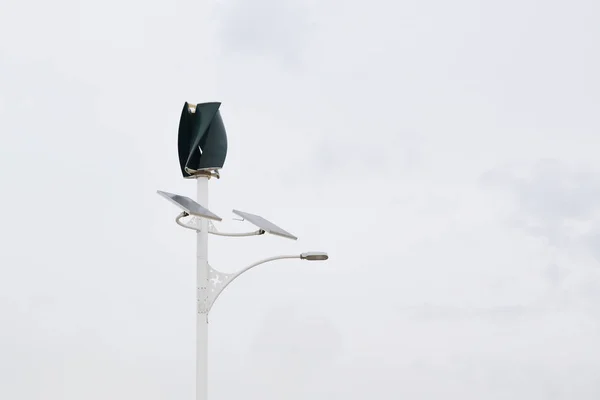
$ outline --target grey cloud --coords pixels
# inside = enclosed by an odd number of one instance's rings
[[[242,54],[249,58],[264,57],[274,59],[285,64],[294,64],[300,61],[311,32],[312,25],[310,21],[310,15],[303,2],[294,0],[282,0],[278,1],[268,0],[249,1],[239,0],[233,0],[220,3],[217,8],[216,16],[220,40],[227,52],[234,55]]]
[[[366,130],[353,137],[349,136],[341,141],[326,137],[322,139],[319,145],[311,154],[312,162],[312,168],[328,175],[339,174],[372,174],[380,176],[387,175],[400,175],[416,167],[419,161],[420,141],[415,135],[390,134],[389,132],[371,132]]]
[[[510,305],[491,307],[457,307],[428,304],[406,308],[398,308],[398,312],[405,314],[410,318],[416,321],[494,321],[508,323],[529,317],[552,314],[552,310],[540,308],[536,306]]]
[[[600,205],[600,179],[588,171],[574,169],[562,164],[557,160],[541,160],[534,166],[533,175],[530,179],[523,180],[515,179],[515,185],[523,212],[536,216],[547,221],[566,219],[587,219]]]
[[[342,336],[332,324],[324,317],[314,312],[301,311],[289,305],[272,309],[267,315],[254,341],[253,352],[253,357],[260,357],[273,358],[273,362],[268,365],[280,366],[282,361],[285,362],[286,354],[294,353],[302,356],[304,365],[300,366],[302,370],[313,370],[320,364],[329,363],[339,356],[342,350]],[[303,334],[298,335],[299,331]]]
[[[339,358],[343,351],[342,337],[333,324],[313,310],[309,312],[299,310],[290,305],[286,305],[270,310],[253,342],[251,360],[259,360],[262,367],[256,371],[258,380],[263,382],[268,393],[280,398],[304,398],[303,393],[310,388],[310,383],[333,364]]]
[[[568,246],[575,240],[579,240],[578,234],[569,227],[569,222],[580,222],[593,221],[595,212],[600,209],[600,178],[591,170],[587,170],[582,167],[572,167],[554,159],[543,159],[528,167],[519,170],[498,168],[487,172],[481,178],[481,183],[498,187],[509,191],[515,198],[516,208],[513,218],[514,225],[526,231],[531,235],[545,238],[553,245],[561,247]]]
[[[600,291],[597,266],[600,262],[599,240],[600,224],[598,212],[600,208],[600,179],[593,169],[577,164],[569,165],[556,159],[543,159],[529,165],[522,165],[518,168],[498,168],[489,172],[482,177],[482,182],[509,192],[514,198],[515,206],[508,222],[514,227],[531,236],[542,239],[547,245],[547,254],[552,254],[550,262],[540,272],[541,276],[549,285],[548,301],[564,305],[581,303],[590,312],[597,317],[600,313],[600,309],[597,305],[597,295]]]
[[[0,13],[0,191],[0,399],[61,400],[194,398],[195,255],[193,235],[172,222],[177,210],[155,195],[158,188],[191,196],[195,184],[181,179],[177,170],[176,131],[182,101],[221,101],[231,147],[221,179],[210,182],[210,208],[227,219],[232,207],[262,214],[302,238],[297,243],[262,237],[233,240],[211,238],[210,263],[228,272],[273,253],[323,249],[330,252],[330,262],[317,265],[291,261],[249,275],[221,298],[210,319],[209,398],[283,399],[435,399],[439,398],[598,399],[599,268],[590,255],[599,246],[594,230],[598,136],[598,1],[544,4],[535,1],[479,2],[301,1],[276,1],[77,2],[69,0],[22,2],[8,0]],[[486,191],[473,181],[482,171],[515,159],[535,160],[544,157],[562,160],[494,170],[496,192]],[[569,167],[567,162],[590,163],[590,169]],[[232,230],[250,228],[228,220]],[[434,306],[410,308],[429,300]]]
[[[544,278],[548,280],[552,287],[558,287],[564,280],[569,274],[569,270],[566,268],[561,266],[556,263],[550,263],[543,271]]]

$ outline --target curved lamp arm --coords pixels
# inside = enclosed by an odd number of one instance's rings
[[[324,252],[307,252],[297,255],[283,255],[271,257],[258,261],[248,266],[233,274],[225,274],[218,271],[209,266],[209,274],[212,285],[209,291],[209,295],[207,299],[206,310],[209,312],[217,298],[230,283],[245,272],[257,266],[268,262],[285,259],[301,259],[311,261],[324,261],[329,258],[328,254]]]
[[[189,215],[186,211],[182,212],[176,217],[175,221],[178,225],[183,227],[187,229],[192,229],[190,230],[198,231],[198,229],[185,223],[180,220],[183,218],[189,216]]]
[[[219,296],[228,285],[238,277],[242,274],[255,267],[262,264],[273,261],[285,259],[302,259],[304,255],[281,255],[267,258],[256,262],[232,274],[228,275],[224,275],[226,278],[222,283],[221,287],[217,288],[212,294],[211,305],[212,306]]]
[[[257,236],[265,234],[265,230],[261,229],[252,232],[236,233],[224,233],[209,229],[209,233],[214,235],[232,237],[238,237]],[[197,227],[190,225],[180,220],[190,215],[184,211],[176,217],[175,221],[178,225],[190,230],[199,231]]]
[[[226,233],[220,232],[213,230],[209,230],[209,233],[215,235],[219,236],[236,237],[256,236],[265,234],[265,231],[262,229],[258,229],[260,230],[244,233]]]

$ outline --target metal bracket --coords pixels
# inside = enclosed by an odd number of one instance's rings
[[[186,220],[186,225],[187,225],[198,231],[201,231],[202,224],[202,220],[200,217],[192,216],[187,222]]]
[[[228,274],[216,270],[209,265],[208,266],[209,277],[206,290],[206,296],[202,296],[200,292],[198,294],[198,299],[203,298],[203,301],[198,300],[198,312],[202,314],[208,314],[216,299],[230,281],[235,277],[236,273]]]
[[[207,289],[207,287],[198,287],[197,290],[197,310],[198,314],[208,314],[208,313],[210,309],[210,303],[209,293]]]
[[[208,282],[209,298],[212,303],[218,295],[233,277],[236,274],[227,274],[216,270],[209,265],[209,284]]]
[[[194,170],[187,167],[185,167],[185,171],[191,176],[185,177],[188,179],[195,179],[199,177],[200,176],[206,176],[209,180],[212,176],[213,177],[220,179],[220,174],[218,170],[217,169],[213,170]],[[200,153],[203,150],[199,147]]]
[[[216,270],[209,265],[208,266],[208,279],[206,287],[197,287],[197,303],[198,313],[208,315],[216,299],[226,285],[232,278],[234,274],[226,274]]]
[[[300,255],[287,255],[271,257],[258,261],[245,267],[234,273],[223,273],[214,269],[207,262],[208,274],[208,281],[202,291],[198,293],[198,299],[202,299],[202,301],[199,300],[198,308],[198,312],[204,314],[208,314],[217,298],[230,283],[239,276],[251,269],[262,264],[273,261],[287,259],[302,259],[305,254],[312,254],[310,253],[304,253]]]
[[[217,229],[212,221],[208,220],[208,225],[207,229],[209,234],[220,236],[234,237],[238,237],[257,236],[265,234],[266,232],[263,228],[255,231],[250,232],[234,233],[225,233],[221,232]],[[177,216],[176,221],[177,224],[187,229],[193,230],[197,232],[202,232],[202,219],[204,218],[193,216],[184,222],[183,223],[181,219],[189,216],[189,213],[184,212]]]
[[[183,212],[177,216],[175,220],[178,225],[184,227],[184,228],[196,231],[201,231],[202,224],[201,223],[201,218],[196,217],[194,216],[188,220],[184,222],[181,221],[182,218],[185,218],[189,216],[189,214],[185,212]]]

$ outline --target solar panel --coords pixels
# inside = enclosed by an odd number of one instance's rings
[[[214,220],[221,221],[222,219],[218,216],[188,197],[170,193],[161,191],[157,191],[157,193],[179,207],[190,215]]]
[[[298,238],[290,233],[281,228],[260,216],[236,210],[232,212],[239,216],[258,227],[271,234],[280,236],[294,240],[297,240]]]

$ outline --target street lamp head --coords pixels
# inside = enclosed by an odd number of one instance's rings
[[[307,253],[302,253],[300,256],[301,259],[312,261],[324,261],[329,259],[328,254],[324,252],[305,252]]]

